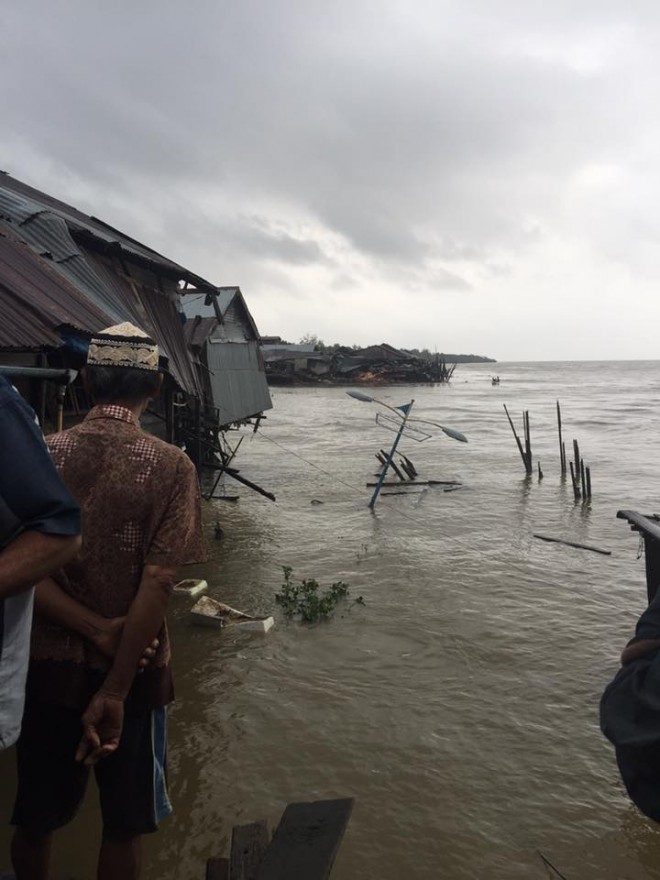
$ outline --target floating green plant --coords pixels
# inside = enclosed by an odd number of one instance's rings
[[[318,581],[314,579],[302,579],[297,582],[293,581],[292,576],[293,570],[291,566],[282,566],[284,577],[284,582],[279,592],[275,594],[276,601],[282,608],[284,614],[288,617],[300,616],[304,622],[315,622],[332,616],[338,603],[349,595],[349,585],[341,581],[334,582],[329,588],[322,592]],[[361,596],[354,600],[359,604],[365,605]]]

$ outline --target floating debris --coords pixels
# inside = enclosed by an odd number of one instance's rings
[[[174,594],[181,595],[186,595],[192,597],[202,594],[208,589],[208,584],[206,580],[202,579],[184,579],[176,584],[173,589]]]
[[[190,612],[195,622],[206,626],[219,628],[234,626],[246,630],[262,632],[268,632],[274,625],[274,617],[254,617],[204,595],[193,607]]]

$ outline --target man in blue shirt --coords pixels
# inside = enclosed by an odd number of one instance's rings
[[[79,507],[58,475],[32,411],[12,386],[0,375],[0,750],[9,747],[18,737],[23,710],[25,684],[28,662],[34,584],[73,558],[81,547],[81,520]]]

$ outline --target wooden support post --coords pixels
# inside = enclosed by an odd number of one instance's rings
[[[195,441],[194,445],[195,451],[195,464],[199,473],[201,473],[202,461],[202,443],[201,428],[202,424],[201,413],[201,403],[199,398],[194,398],[194,421]]]
[[[591,499],[591,482],[590,467],[585,467],[586,479],[586,483],[587,495],[588,499]]]
[[[402,455],[402,457],[408,467],[411,471],[413,475],[413,478],[417,476],[419,474],[418,473],[412,462],[409,458],[404,455]]]
[[[580,473],[581,487],[583,500],[588,500],[586,488],[586,482],[584,461],[580,458]]]
[[[523,449],[522,444],[518,435],[507,408],[505,403],[504,408],[510,425],[520,453],[523,462],[527,472],[527,462],[525,452]]]
[[[575,466],[575,472],[579,480],[580,466],[580,456],[578,442],[575,438],[573,441],[574,458]]]
[[[416,473],[413,468],[410,467],[406,460],[402,458],[400,461],[400,465],[402,469],[406,474],[410,481],[415,479]]]
[[[558,399],[556,403],[557,411],[558,434],[559,440],[560,462],[562,475],[566,475],[566,469],[565,446],[562,437],[562,432],[561,411]]]
[[[57,386],[57,431],[60,432],[63,430],[64,404],[67,385],[62,384]]]
[[[573,487],[575,501],[580,498],[580,490],[577,478],[576,477],[573,460],[569,462],[571,478]]]
[[[541,467],[540,461],[537,461],[538,471],[538,478],[540,482],[543,478],[543,473]]]
[[[394,471],[396,475],[401,481],[405,481],[406,478],[392,458],[390,465]],[[388,465],[387,464],[387,457],[388,453],[384,450],[380,451],[384,459],[384,466]]]
[[[531,438],[529,420],[529,412],[525,411],[524,415],[526,454],[526,469],[528,474],[531,475],[533,470],[532,463]]]

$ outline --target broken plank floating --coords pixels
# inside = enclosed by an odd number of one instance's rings
[[[549,542],[558,543],[580,549],[584,549],[604,555],[611,555],[611,551],[602,549],[594,546],[571,541],[559,538],[543,535],[534,532],[533,537]]]
[[[408,486],[446,485],[455,486],[463,485],[459,481],[451,480],[421,480],[423,481],[415,480],[406,481],[405,485]],[[365,485],[368,487],[373,487],[377,484],[373,482],[369,482]],[[394,486],[400,484],[392,482],[386,485]]]
[[[207,861],[206,880],[326,880],[329,876],[355,801],[351,798],[290,804],[286,808],[270,843],[266,823],[262,821],[233,827],[230,858],[212,858]]]
[[[400,491],[392,492],[381,492],[381,497],[394,496],[411,496],[423,494],[415,491],[407,491],[405,488]]]

